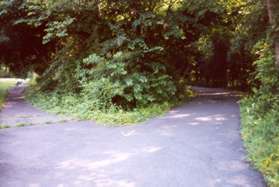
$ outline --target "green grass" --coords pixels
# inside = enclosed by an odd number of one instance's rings
[[[100,124],[107,125],[107,126],[128,125],[143,122],[151,118],[165,114],[168,111],[174,106],[178,105],[180,103],[174,102],[166,102],[159,104],[154,104],[147,107],[137,108],[131,111],[126,111],[114,108],[107,111],[106,112],[92,109],[88,109],[87,102],[80,99],[76,96],[61,96],[53,94],[46,94],[37,92],[36,94],[31,94],[28,98],[33,104],[35,106],[52,113],[65,115],[73,117],[77,119],[94,120]]]
[[[19,123],[15,125],[17,126],[15,127],[23,127],[36,125],[32,123]]]
[[[8,89],[15,85],[16,81],[16,79],[0,79],[0,110],[3,106],[5,101],[5,98],[7,94]]]
[[[150,118],[163,114],[171,108],[170,103],[158,104],[148,107],[136,109],[132,111],[127,111],[112,109],[107,111],[107,112],[95,110],[87,110],[84,104],[79,101],[72,98],[67,100],[66,96],[64,101],[59,100],[54,96],[47,96],[43,94],[38,94],[35,96],[29,97],[29,100],[36,106],[42,109],[52,113],[66,115],[79,119],[88,120],[94,120],[100,124],[104,124],[109,126],[112,125],[128,125],[136,123],[142,122]]]
[[[9,128],[11,127],[7,125],[0,124],[0,129],[4,129]]]
[[[264,175],[265,179],[270,187],[279,187],[279,105],[273,103],[263,110],[261,103],[265,103],[266,101],[262,102],[253,97],[248,99],[244,99],[241,104],[242,126],[242,135],[244,142],[246,148],[248,152],[249,159],[260,172]]]

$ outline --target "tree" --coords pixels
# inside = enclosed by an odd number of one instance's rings
[[[269,21],[272,27],[272,31],[274,40],[275,53],[276,57],[276,64],[279,69],[279,23],[278,25],[279,21],[279,1],[277,0],[266,0],[267,7],[269,19]]]
[[[42,45],[42,39],[44,35],[44,30],[45,26],[42,24],[39,26],[35,27],[30,24],[26,24],[23,18],[27,17],[28,13],[32,11],[28,8],[29,4],[24,1],[20,0],[9,1],[5,0],[6,1],[0,1],[0,26],[1,24],[0,32],[0,62],[4,64],[9,67],[11,71],[18,75],[24,75],[31,69],[41,74],[48,65],[49,45]],[[36,16],[34,10],[32,13]]]
[[[70,89],[76,83],[76,77],[71,76],[76,70],[77,64],[92,53],[102,57],[109,61],[116,54],[122,53],[129,57],[129,63],[125,62],[128,68],[141,66],[138,70],[150,74],[150,65],[154,67],[159,64],[164,66],[167,74],[179,83],[188,80],[194,81],[201,80],[201,77],[208,77],[212,86],[238,85],[240,79],[247,83],[247,78],[240,78],[240,72],[245,72],[251,65],[253,60],[250,56],[251,47],[246,47],[252,37],[256,40],[262,39],[258,33],[266,33],[266,25],[269,25],[266,10],[262,4],[262,0],[249,1],[241,0],[145,0],[138,1],[130,0],[27,0],[0,0],[0,61],[10,67],[11,71],[19,72],[32,70],[38,73],[46,84],[59,86],[67,84]],[[246,16],[256,12],[259,16],[252,15],[251,27],[243,21]],[[85,66],[81,69],[94,69],[95,66]],[[263,16],[265,20],[261,21]]]

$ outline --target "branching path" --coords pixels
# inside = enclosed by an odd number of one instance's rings
[[[170,187],[261,187],[265,186],[260,174],[253,170],[245,160],[245,153],[240,136],[240,124],[239,109],[236,97],[230,96],[230,93],[216,93],[221,90],[202,91],[206,96],[198,97],[191,102],[172,110],[165,116],[150,120],[146,123],[133,126],[110,128],[96,125],[92,122],[84,122],[68,121],[43,112],[34,108],[23,100],[18,90],[12,90],[7,104],[1,115],[1,121],[16,127],[19,123],[30,123],[35,125],[21,128],[12,128],[0,130],[0,186],[7,187],[88,187],[107,187]]]

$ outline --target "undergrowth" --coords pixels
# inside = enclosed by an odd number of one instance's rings
[[[127,125],[142,122],[153,117],[161,115],[170,110],[170,108],[178,104],[178,102],[166,102],[159,104],[155,104],[130,110],[124,110],[116,106],[112,106],[108,109],[104,110],[95,109],[90,107],[91,105],[90,101],[85,100],[81,97],[77,95],[60,95],[56,93],[49,94],[43,93],[37,93],[35,94],[29,95],[28,99],[36,106],[50,112],[58,114],[68,115],[75,118],[79,119],[90,120],[94,120],[99,123],[107,125]]]
[[[242,133],[245,144],[249,154],[250,159],[254,164],[263,174],[270,187],[279,187],[279,113],[279,72],[274,65],[274,58],[267,46],[261,46],[264,48],[259,51],[260,57],[255,63],[257,67],[257,73],[256,77],[259,82],[260,80],[260,87],[254,89],[254,94],[251,96],[242,100],[241,104],[242,122]]]
[[[83,59],[70,62],[64,65],[64,68],[56,72],[54,77],[44,83],[44,79],[38,78],[38,84],[34,86],[30,93],[30,99],[35,105],[52,112],[65,114],[84,119],[93,119],[100,122],[110,124],[126,124],[137,123],[158,115],[162,114],[180,101],[186,99],[191,95],[191,91],[183,79],[178,80],[168,74],[167,67],[162,63],[156,61],[163,49],[156,47],[150,48],[144,45],[144,48],[139,47],[139,51],[122,51],[116,52],[113,56],[107,57],[99,54],[93,53]],[[142,44],[143,41],[136,40],[134,45]]]

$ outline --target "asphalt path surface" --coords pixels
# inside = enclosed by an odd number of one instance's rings
[[[164,116],[155,118],[143,123],[131,126],[117,127],[107,127],[87,121],[76,121],[55,116],[35,108],[22,99],[23,90],[19,87],[10,91],[7,103],[0,115],[1,122],[12,127],[0,130],[0,187],[7,187],[149,187],[262,187],[266,186],[262,177],[258,172],[254,170],[246,159],[246,155],[240,135],[240,122],[239,107],[237,102],[238,97],[226,91],[201,89],[202,96],[198,97],[187,103],[170,111]],[[26,123],[33,126],[17,127],[19,123]]]

